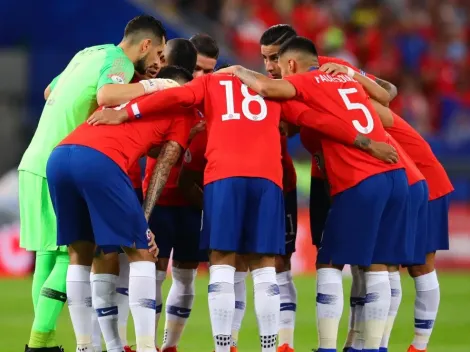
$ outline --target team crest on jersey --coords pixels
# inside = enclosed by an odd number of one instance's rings
[[[186,163],[190,163],[192,159],[192,157],[189,149],[187,149],[184,156],[184,160]]]
[[[122,73],[114,73],[107,76],[115,83],[118,84],[124,84],[125,82],[124,78],[124,74]]]

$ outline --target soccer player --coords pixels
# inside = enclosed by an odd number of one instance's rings
[[[281,136],[283,175],[283,187],[285,203],[285,213],[286,235],[285,239],[286,247],[286,255],[276,257],[276,275],[277,281],[280,291],[281,304],[280,309],[280,324],[278,341],[279,345],[278,352],[289,352],[293,351],[294,345],[294,338],[295,316],[297,304],[297,292],[293,280],[291,269],[291,256],[295,251],[295,247],[297,231],[297,196],[296,183],[297,177],[293,162],[287,150],[287,136]],[[281,45],[288,40],[297,34],[290,25],[284,24],[280,24],[271,27],[263,33],[260,39],[261,51],[266,71],[271,78],[277,79],[281,78],[281,72],[278,63],[278,52]]]
[[[193,44],[189,40],[182,38],[176,38],[168,41],[160,57],[160,67],[173,66],[182,67],[190,72],[194,71],[196,63],[196,50]],[[119,284],[118,289],[119,327],[120,335],[123,342],[125,351],[132,351],[128,345],[127,340],[127,327],[129,307],[129,300],[127,294],[128,288],[129,266],[127,260],[127,256],[124,254],[119,256],[120,264]],[[162,241],[166,241],[166,234],[157,229],[150,224],[150,228],[158,237],[156,241],[159,246],[159,260],[157,263],[157,272],[156,276],[157,280],[156,313],[156,325],[157,329],[162,306],[161,303],[162,299],[161,286],[166,273],[166,268],[168,263],[164,264],[165,260],[160,258],[164,252]],[[147,158],[145,174],[145,180],[142,186],[142,178],[140,166],[137,162],[129,171],[129,175],[133,183],[140,181],[140,187],[144,187],[145,192],[147,189],[151,174],[156,164],[156,159],[152,158]],[[177,173],[174,167],[170,174],[169,178],[162,196],[163,200],[172,199],[172,195],[167,192],[168,189],[174,189],[177,177]],[[158,269],[165,266],[165,270]],[[143,199],[142,194],[137,194]],[[157,335],[155,335],[157,345]],[[199,230],[199,223],[197,226]]]
[[[199,77],[213,72],[216,66],[219,53],[219,48],[215,40],[207,34],[200,33],[193,36],[189,39],[194,45],[198,53],[197,59],[196,68],[194,72],[194,78]]]
[[[342,310],[342,286],[341,269],[344,264],[359,265],[367,268],[366,277],[367,294],[378,299],[365,302],[365,316],[374,318],[365,320],[365,351],[378,351],[385,327],[390,300],[391,291],[386,263],[397,265],[407,260],[402,252],[404,244],[400,243],[398,234],[407,232],[408,185],[402,164],[389,165],[370,158],[324,138],[321,141],[333,199],[317,260],[318,272],[317,314],[320,330],[330,330],[329,336],[320,340],[320,351],[336,351],[337,328]],[[280,64],[284,80],[272,80],[241,67],[231,69],[247,85],[264,96],[275,98],[299,98],[320,113],[343,117],[352,123],[357,130],[381,141],[386,141],[387,137],[378,117],[362,88],[355,80],[368,84],[367,79],[351,70],[345,75],[334,77],[318,71],[318,58],[314,44],[306,38],[295,37],[280,47]],[[374,316],[367,313],[378,310],[383,313]],[[340,171],[353,167],[356,171]],[[372,219],[364,223],[364,217]]]
[[[32,288],[33,303],[35,316],[28,345],[30,350],[48,347],[58,350],[55,334],[55,328],[58,316],[70,290],[66,289],[66,276],[70,283],[83,276],[88,282],[88,298],[90,297],[89,280],[90,268],[76,266],[67,272],[69,261],[66,248],[56,246],[56,221],[49,194],[46,178],[46,165],[48,157],[55,146],[78,125],[83,122],[98,105],[120,104],[138,96],[154,91],[160,86],[155,82],[127,84],[131,79],[135,70],[142,71],[157,62],[165,44],[165,31],[160,22],[149,16],[139,16],[129,22],[124,32],[124,38],[118,46],[108,44],[87,48],[76,54],[62,73],[54,79],[46,89],[44,95],[47,100],[34,136],[19,165],[19,185],[21,232],[21,247],[37,253],[35,272]],[[90,326],[90,318],[83,322],[81,318],[83,309],[90,312],[85,304],[69,298],[69,306],[75,331],[81,331],[80,326]],[[79,341],[79,345],[88,346],[90,341]]]
[[[145,120],[132,122],[116,126],[105,126],[95,127],[84,123],[62,141],[50,156],[47,167],[48,181],[58,225],[58,244],[69,246],[71,262],[90,266],[94,256],[95,242],[103,256],[117,257],[117,247],[122,246],[130,260],[129,299],[136,332],[137,350],[145,352],[155,351],[155,264],[156,248],[153,235],[148,228],[148,224],[127,173],[130,166],[151,149],[165,142],[160,153],[155,185],[150,186],[157,196],[161,193],[171,168],[178,159],[181,152],[186,145],[190,128],[186,110],[180,109],[164,116],[154,116]],[[123,346],[118,334],[117,323],[116,290],[117,275],[101,261],[95,261],[95,273],[92,285],[93,305],[96,310],[108,352],[122,352]],[[159,72],[159,77],[172,79],[180,84],[190,81],[193,75],[179,67],[166,67]],[[149,251],[149,241],[152,246]]]
[[[428,238],[420,244],[425,246],[426,260],[425,265],[413,265],[408,267],[408,272],[415,282],[416,295],[415,302],[415,333],[413,341],[408,350],[410,352],[426,351],[437,314],[440,298],[439,284],[434,264],[436,251],[449,249],[448,215],[449,195],[454,189],[443,167],[433,153],[429,145],[419,133],[415,130],[402,118],[385,107],[375,104],[375,108],[379,113],[386,129],[409,155],[426,179],[429,189],[427,234]]]

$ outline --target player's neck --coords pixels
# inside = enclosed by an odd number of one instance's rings
[[[117,46],[121,48],[126,56],[128,57],[130,61],[135,62],[138,60],[138,53],[136,53],[132,45],[126,41],[124,40],[122,40]]]

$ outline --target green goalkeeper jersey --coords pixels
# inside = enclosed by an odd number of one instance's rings
[[[75,55],[63,72],[52,81],[50,86],[52,91],[46,102],[38,124],[37,129],[31,142],[24,154],[18,169],[30,172],[46,178],[46,164],[53,149],[69,134],[79,125],[83,123],[98,106],[97,101],[97,92],[104,84],[125,84],[130,82],[134,73],[134,65],[125,54],[121,48],[114,45],[110,44],[86,48]]]

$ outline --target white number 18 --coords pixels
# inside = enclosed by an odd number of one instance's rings
[[[374,121],[372,116],[370,112],[364,104],[360,103],[355,103],[351,102],[348,96],[349,94],[353,94],[358,92],[356,88],[350,88],[346,89],[337,89],[340,95],[348,110],[362,110],[367,120],[367,124],[364,128],[358,120],[353,120],[352,122],[357,131],[363,134],[368,134],[373,131],[374,125]]]
[[[253,95],[248,91],[248,87],[243,83],[241,87],[241,92],[244,98],[242,102],[242,112],[244,116],[250,120],[255,121],[260,121],[266,118],[267,114],[267,107],[266,103],[263,98],[259,95]],[[219,81],[220,84],[225,87],[226,99],[226,103],[227,113],[222,115],[222,121],[235,120],[240,119],[240,113],[235,112],[233,92],[233,81]],[[249,104],[254,101],[260,105],[260,113],[256,115],[251,112]]]

